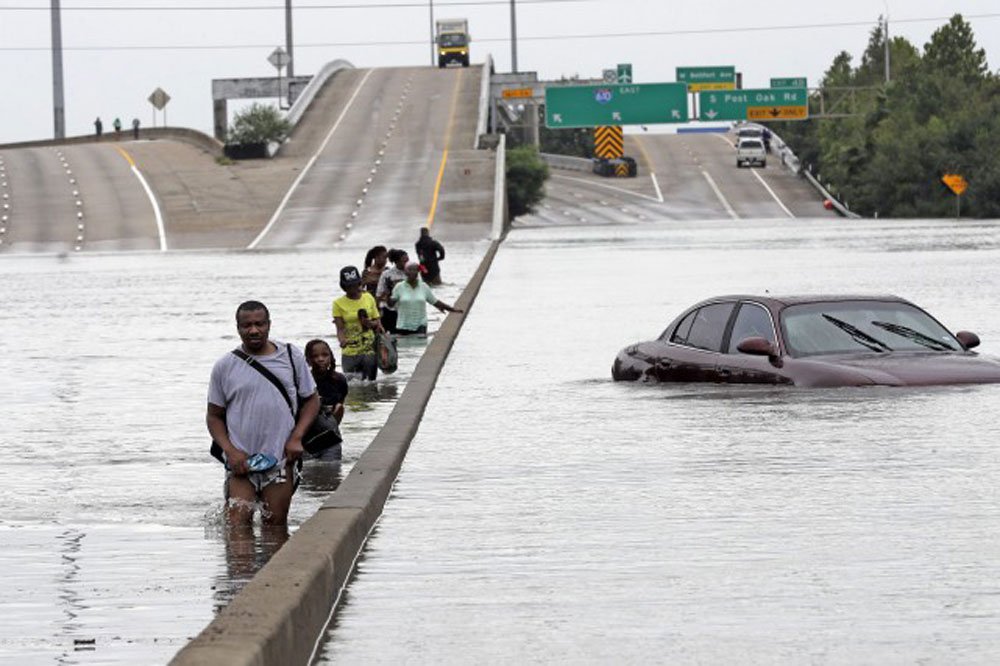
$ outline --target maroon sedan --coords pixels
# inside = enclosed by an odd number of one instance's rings
[[[981,342],[976,334],[964,331],[952,334],[934,318],[910,302],[894,296],[779,297],[731,296],[715,298],[696,304],[674,320],[658,339],[625,347],[613,362],[612,374],[615,380],[656,380],[666,382],[704,382],[789,385],[819,387],[879,385],[904,386],[981,383],[1000,383],[1000,360],[969,351]]]

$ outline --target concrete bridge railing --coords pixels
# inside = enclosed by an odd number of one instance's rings
[[[593,168],[593,161],[589,159],[571,156],[560,155],[544,153],[540,153],[540,157],[552,168],[564,170],[583,172],[591,172]]]
[[[490,83],[493,67],[493,61],[491,53],[487,55],[483,68],[480,91],[478,113],[476,131],[474,137],[473,149],[482,149],[486,147],[486,140],[483,139],[489,130],[490,98]]]
[[[215,138],[196,130],[178,127],[140,128],[139,135],[139,140],[173,140],[189,144],[206,151],[214,156],[221,156],[223,151],[223,144]],[[133,131],[129,129],[118,133],[112,132],[102,134],[101,138],[93,134],[84,135],[60,139],[52,139],[22,142],[0,145],[4,149],[27,148],[69,145],[99,143],[106,143],[110,144],[127,142],[133,140]]]

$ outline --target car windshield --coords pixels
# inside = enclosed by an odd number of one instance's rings
[[[795,357],[830,354],[863,352],[882,353],[893,351],[956,351],[962,348],[955,338],[942,326],[926,313],[912,305],[897,302],[875,301],[844,301],[840,302],[821,302],[790,306],[781,313],[781,324],[788,352]]]
[[[465,34],[447,33],[440,35],[439,40],[440,46],[447,47],[456,47],[465,46],[467,42]]]

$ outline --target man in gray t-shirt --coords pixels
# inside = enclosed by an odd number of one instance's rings
[[[230,523],[246,524],[252,521],[254,501],[263,500],[263,520],[270,524],[285,524],[296,484],[297,466],[303,452],[302,437],[318,413],[319,400],[314,381],[304,356],[297,348],[269,339],[270,319],[266,306],[256,301],[247,301],[239,306],[236,313],[237,327],[242,343],[241,351],[276,377],[284,388],[288,400],[279,392],[278,387],[245,360],[230,352],[217,361],[211,373],[206,421],[210,434],[222,448],[226,458],[227,476],[226,486],[227,516]],[[262,454],[277,462],[272,467],[260,470],[251,470],[249,462],[255,454]],[[294,418],[289,405],[296,406],[300,397],[305,400]]]

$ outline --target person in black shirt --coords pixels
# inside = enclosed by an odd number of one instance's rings
[[[342,421],[344,413],[344,404],[349,390],[348,383],[344,375],[336,371],[336,363],[331,348],[327,342],[319,339],[309,340],[305,347],[305,355],[316,383],[321,403],[321,410],[335,418],[338,423]]]
[[[418,261],[424,268],[423,281],[431,285],[441,285],[439,262],[445,258],[445,251],[442,245],[431,237],[427,227],[421,227],[420,236],[415,245]]]

